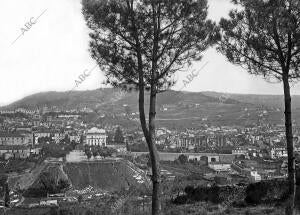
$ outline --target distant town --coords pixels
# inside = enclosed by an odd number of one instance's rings
[[[125,178],[131,178],[129,184],[120,185],[129,188],[132,184],[145,184],[145,189],[149,188],[151,172],[149,162],[147,146],[141,129],[129,129],[120,125],[108,125],[83,121],[83,115],[93,113],[92,109],[88,108],[65,110],[56,110],[52,107],[44,107],[40,109],[32,110],[21,108],[0,111],[0,143],[1,171],[7,178],[2,183],[3,191],[7,182],[10,190],[7,198],[12,207],[20,207],[39,208],[43,205],[56,205],[71,202],[86,201],[97,196],[110,195],[103,191],[107,185],[98,184],[94,189],[92,185],[93,175],[87,181],[75,179],[73,165],[79,165],[108,162],[127,166]],[[221,186],[241,183],[244,184],[266,180],[287,178],[287,156],[284,125],[259,124],[255,126],[244,127],[240,126],[209,126],[204,123],[201,129],[189,128],[182,130],[160,127],[156,129],[156,144],[161,162],[161,173],[164,181],[172,181],[191,175],[208,186],[217,185]],[[50,174],[49,168],[57,169],[57,165],[63,169],[60,174],[67,174],[67,178],[60,176],[59,180],[63,187],[47,190],[39,188],[45,174]],[[294,126],[294,132],[295,152],[300,152],[300,128]],[[96,188],[103,187],[102,191],[96,190]],[[4,200],[1,205],[7,204]],[[28,177],[33,178],[29,182]],[[115,191],[121,189],[115,187]],[[5,198],[5,192],[1,196]]]
[[[0,215],[217,215],[300,214],[300,97],[299,93],[300,67],[300,0],[111,0],[49,1],[7,1],[1,5],[3,37],[0,41],[1,62],[0,107]]]

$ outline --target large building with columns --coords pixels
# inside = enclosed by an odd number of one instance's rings
[[[86,144],[92,146],[92,145],[101,146],[106,146],[106,137],[107,139],[106,131],[103,129],[99,129],[95,127],[94,127],[90,129],[86,132]]]

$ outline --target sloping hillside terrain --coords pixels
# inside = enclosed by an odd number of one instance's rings
[[[129,188],[129,186],[138,184],[136,180],[133,176],[137,173],[123,162],[115,161],[106,161],[108,162],[102,161],[104,162],[92,162],[70,163],[65,163],[64,170],[68,176],[71,182],[73,187],[77,189],[82,189],[90,185],[90,186],[101,189],[109,191],[114,191]]]
[[[175,91],[170,90],[163,93],[158,94],[157,103],[157,116],[158,126],[165,126],[171,128],[201,127],[205,124],[212,125],[252,125],[257,122],[283,124],[283,99],[282,95],[252,95],[234,94],[211,92],[197,92]],[[95,90],[63,92],[50,92],[38,93],[24,98],[0,109],[9,109],[21,107],[32,109],[44,107],[56,108],[61,110],[74,109],[80,109],[86,107],[91,108],[94,112],[85,115],[84,122],[90,122],[115,124],[119,124],[130,128],[139,126],[138,107],[138,93],[135,91],[127,92],[111,88],[103,88]],[[295,121],[300,120],[300,96],[292,96],[293,112],[293,117]],[[146,110],[149,105],[148,95],[146,95],[145,104]]]
[[[104,161],[83,162],[77,163],[43,162],[30,171],[24,174],[9,177],[9,186],[14,189],[18,189],[25,190],[31,187],[35,187],[39,186],[40,182],[40,178],[41,174],[47,172],[57,180],[63,179],[69,181],[74,189],[82,189],[90,185],[91,186],[96,188],[100,188],[104,190],[111,191],[127,188],[132,185],[137,185],[138,181],[143,181],[148,182],[136,167],[135,169],[123,160],[116,161],[110,160],[102,160]]]
[[[113,105],[119,105],[126,104],[133,107],[137,107],[138,92],[134,91],[129,92],[117,89],[111,88],[100,88],[100,89],[84,91],[58,92],[47,92],[39,93],[28,96],[9,105],[0,108],[3,109],[10,109],[22,107],[31,109],[44,107],[44,106],[61,108],[76,108],[87,107],[95,109],[102,107],[104,109]],[[197,103],[201,104],[206,103],[219,103],[221,99],[210,96],[205,95],[199,92],[195,93],[196,92],[173,91],[172,90],[162,93],[158,94],[158,106],[180,104],[192,104]],[[240,102],[232,99],[228,99],[221,102],[228,104],[235,104]],[[148,105],[149,101],[145,98],[145,104]]]

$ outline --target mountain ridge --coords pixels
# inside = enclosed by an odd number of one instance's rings
[[[101,109],[109,109],[109,107],[113,105],[119,106],[128,105],[137,110],[138,100],[138,92],[134,91],[128,92],[113,88],[100,88],[95,90],[73,91],[52,91],[36,93],[25,97],[10,104],[0,107],[1,110],[22,108],[35,109],[45,107],[56,107],[60,109],[72,109],[88,107],[94,110]],[[158,108],[170,105],[187,105],[196,104],[200,105],[209,103],[237,105],[238,104],[244,104],[245,106],[252,105],[256,106],[283,109],[283,95],[251,94],[244,94],[208,91],[195,92],[170,90],[163,93],[158,94],[157,99]],[[292,95],[292,105],[293,109],[300,109],[300,95]],[[148,96],[148,92],[146,92],[145,99],[145,106],[149,105]]]
[[[282,124],[284,122],[283,99],[283,95],[257,95],[224,93],[208,91],[200,92],[176,91],[171,90],[157,95],[157,119],[159,126],[174,127],[200,127],[206,124],[221,125],[252,125],[258,122]],[[93,111],[88,117],[95,122],[123,124],[127,127],[129,122],[138,126],[138,91],[127,92],[112,88],[100,88],[95,90],[80,91],[62,92],[53,91],[37,93],[23,98],[0,109],[12,110],[18,108],[36,109],[46,107],[57,109],[61,111],[75,109],[89,108]],[[300,120],[300,96],[292,96],[293,112],[293,120],[297,121]],[[146,91],[145,100],[145,111],[148,112],[149,102],[149,93]]]
[[[94,108],[101,103],[103,104],[116,103],[116,104],[123,103],[137,104],[137,97],[138,95],[136,91],[128,92],[122,91],[118,89],[110,88],[101,88],[94,90],[78,91],[64,92],[54,91],[42,92],[30,95],[12,103],[5,106],[0,107],[2,109],[27,108],[31,109],[44,107],[45,106],[56,106],[62,108],[71,108],[90,107]],[[200,92],[174,91],[167,91],[158,95],[158,101],[161,105],[168,104],[174,104],[184,100],[189,103],[196,102],[197,100],[200,102],[219,102],[219,99],[208,95],[205,95]],[[223,102],[232,103],[238,103],[238,101],[230,100]],[[146,94],[145,104],[148,103]]]

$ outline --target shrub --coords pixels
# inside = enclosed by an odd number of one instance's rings
[[[39,197],[46,197],[47,195],[47,190],[40,188],[30,188],[26,190],[23,195],[25,197],[30,197],[34,198]]]
[[[184,195],[185,196],[180,196],[176,197],[174,201],[172,202],[175,204],[183,204],[188,203],[186,202],[190,199],[188,197]]]
[[[194,190],[195,190],[193,186],[187,186],[187,188],[186,186],[184,190],[185,192],[188,196],[192,196],[194,192]]]
[[[195,190],[193,194],[194,194],[192,198],[193,198],[194,201],[208,201],[208,189],[210,188],[202,187],[199,187],[195,188]]]
[[[271,181],[262,181],[257,183],[249,184],[246,189],[246,202],[250,204],[269,203],[276,201],[282,200],[286,199],[288,191],[288,185],[286,181],[273,180]]]
[[[263,181],[256,183],[250,184],[246,187],[246,197],[244,200],[243,196],[239,196],[241,199],[235,199],[237,194],[244,190],[245,188],[241,187],[231,186],[218,187],[220,186],[204,187],[199,186],[195,188],[191,186],[187,186],[184,190],[186,195],[182,196],[178,196],[174,201],[175,204],[183,204],[189,202],[209,201],[216,204],[221,203],[227,200],[232,199],[232,201],[238,201],[238,205],[244,206],[244,201],[249,204],[271,203],[275,203],[279,201],[287,199],[288,185],[286,181],[278,180],[272,180],[270,181]]]
[[[186,164],[188,161],[188,157],[186,155],[182,154],[178,157],[178,160],[181,165],[182,164]]]
[[[220,192],[220,188],[217,186],[213,186],[213,188],[212,186],[210,190],[209,188],[208,196],[208,200],[211,202],[215,203],[219,203],[221,202],[219,196]]]

